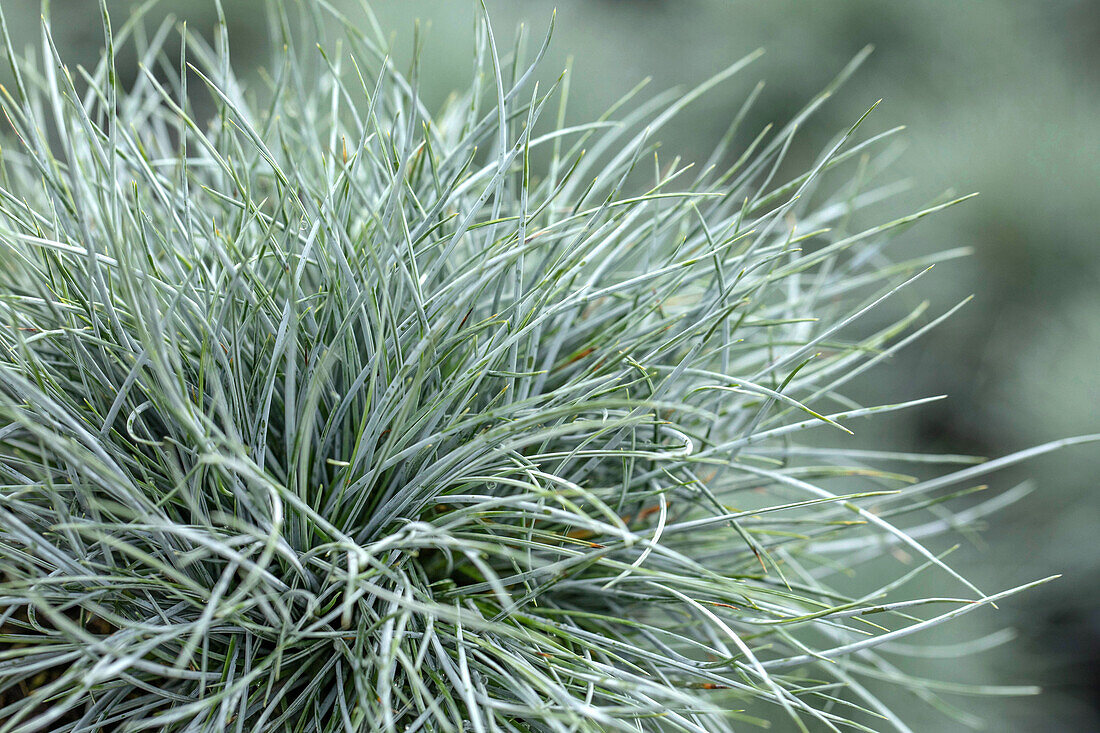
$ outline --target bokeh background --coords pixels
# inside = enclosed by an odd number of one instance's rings
[[[785,122],[867,43],[877,49],[853,79],[822,109],[791,151],[792,166],[805,166],[834,133],[847,127],[878,98],[885,100],[866,124],[873,133],[903,122],[908,126],[893,175],[913,184],[895,205],[898,211],[910,211],[946,190],[982,192],[980,197],[908,231],[893,251],[911,255],[959,246],[973,247],[973,257],[940,266],[921,282],[922,294],[944,309],[972,292],[978,296],[960,314],[863,384],[861,396],[886,401],[947,392],[952,399],[879,424],[875,438],[899,447],[998,455],[1057,437],[1100,431],[1100,3],[1094,0],[997,1],[885,0],[487,0],[499,44],[506,49],[520,23],[528,25],[536,45],[557,6],[556,30],[543,77],[552,80],[572,56],[571,117],[590,120],[646,76],[652,78],[647,93],[694,85],[758,46],[767,54],[742,75],[695,105],[662,133],[665,154],[704,160],[756,80],[768,82],[748,126]],[[960,701],[998,731],[1100,731],[1100,449],[1083,447],[1051,455],[995,477],[994,486],[1006,488],[1032,476],[1035,492],[988,521],[988,530],[954,555],[956,566],[989,590],[1060,572],[1066,577],[974,619],[963,631],[972,636],[1007,625],[1020,631],[1016,643],[948,665],[952,681],[1043,684],[1046,693],[1034,698]],[[396,59],[408,60],[416,18],[425,32],[424,93],[434,103],[468,81],[475,12],[472,0],[372,0],[384,28],[393,32]],[[94,61],[102,40],[93,0],[53,0],[52,13],[58,44],[74,63]],[[236,64],[243,70],[267,60],[263,0],[225,0]],[[17,42],[37,45],[39,9],[36,0],[0,0]],[[170,0],[155,12],[176,14],[194,29],[209,32],[215,20],[213,0]],[[956,731],[958,725],[915,702],[900,699],[918,731]],[[120,21],[133,3],[113,0],[108,3]]]

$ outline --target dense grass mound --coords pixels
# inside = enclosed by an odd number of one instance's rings
[[[381,36],[343,24],[339,40],[316,43],[339,17],[289,14],[273,3],[277,59],[250,88],[232,73],[223,26],[212,46],[185,30],[182,56],[161,53],[174,27],[142,30],[140,20],[107,31],[103,61],[88,72],[64,67],[46,29],[40,61],[8,51],[16,83],[2,97],[9,128],[0,184],[0,731],[725,731],[757,719],[789,719],[808,729],[908,729],[875,695],[881,684],[903,682],[934,705],[936,686],[903,675],[894,640],[994,602],[920,544],[1002,501],[949,514],[941,501],[983,472],[1058,445],[920,480],[899,473],[900,464],[977,463],[969,458],[858,451],[862,418],[928,401],[866,407],[842,397],[841,387],[939,322],[917,310],[890,327],[864,325],[864,315],[928,268],[929,260],[891,264],[882,252],[888,234],[951,202],[866,230],[848,231],[854,213],[892,192],[874,179],[877,136],[841,135],[804,176],[774,181],[792,136],[828,92],[785,128],[751,137],[737,129],[752,96],[709,163],[693,167],[655,157],[654,134],[684,106],[742,68],[745,58],[693,92],[618,107],[596,123],[564,127],[564,91],[540,88],[520,53],[502,55],[482,22],[473,87],[434,115],[418,100],[416,72],[403,77],[386,58]],[[961,598],[914,598],[910,580],[937,572],[958,586]],[[123,89],[113,63],[122,44],[136,48],[144,73]],[[890,550],[903,560],[887,585],[859,569]],[[809,429],[837,437],[799,442]]]

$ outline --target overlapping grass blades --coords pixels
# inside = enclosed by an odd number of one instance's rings
[[[777,181],[790,140],[831,89],[778,132],[739,130],[755,91],[706,168],[658,158],[653,140],[682,107],[745,67],[750,55],[693,92],[621,104],[595,123],[565,126],[563,85],[541,88],[520,49],[504,54],[481,20],[472,87],[435,114],[418,99],[418,70],[403,76],[388,58],[377,23],[347,21],[325,4],[270,5],[276,57],[261,80],[248,85],[233,74],[223,23],[210,44],[183,28],[181,54],[164,54],[175,25],[144,29],[139,15],[114,29],[104,9],[105,56],[94,70],[66,68],[44,23],[40,56],[21,57],[4,34],[15,82],[2,93],[8,129],[0,191],[0,595],[0,731],[186,730],[191,731],[725,731],[780,717],[805,730],[908,729],[875,692],[900,680],[935,706],[944,685],[903,675],[896,640],[1034,585],[987,596],[922,543],[1004,502],[998,497],[953,516],[941,501],[989,470],[1071,441],[996,461],[858,450],[862,418],[922,404],[933,397],[868,408],[843,397],[840,387],[938,323],[920,308],[888,329],[867,327],[863,316],[925,272],[932,260],[891,263],[882,250],[889,235],[954,200],[864,231],[848,231],[853,214],[895,190],[874,177],[882,135],[847,131],[801,177]],[[885,583],[860,567],[893,548],[914,559]],[[915,579],[936,572],[953,579],[960,597],[921,599]],[[143,72],[124,89],[113,61],[119,47],[135,47]],[[968,465],[923,481],[897,473],[904,464]],[[837,442],[798,441],[809,430],[835,432]]]

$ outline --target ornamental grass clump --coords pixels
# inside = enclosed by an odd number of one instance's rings
[[[139,15],[114,27],[104,8],[105,51],[94,69],[67,68],[44,21],[40,53],[20,56],[3,28],[13,82],[2,91],[5,121],[0,218],[0,731],[724,731],[773,720],[805,730],[909,730],[879,694],[899,682],[934,706],[942,689],[1000,693],[1022,690],[940,685],[906,675],[902,639],[1036,584],[988,594],[955,572],[927,538],[966,524],[1018,495],[1011,492],[952,515],[944,499],[971,490],[978,475],[1072,440],[984,463],[968,458],[859,450],[868,417],[920,405],[936,397],[866,407],[843,396],[844,386],[942,321],[918,308],[888,326],[864,317],[922,274],[936,257],[892,263],[883,252],[890,234],[955,202],[946,200],[904,218],[853,231],[861,212],[896,190],[875,178],[878,146],[894,132],[841,134],[801,176],[781,178],[788,145],[831,87],[781,130],[744,134],[752,93],[709,162],[695,167],[656,156],[655,136],[684,106],[744,68],[748,56],[689,93],[618,105],[597,122],[565,126],[565,83],[535,84],[537,53],[501,52],[485,19],[480,21],[472,86],[435,113],[418,97],[418,71],[398,73],[375,23],[351,23],[323,3],[269,4],[275,62],[249,83],[233,73],[223,21],[211,41],[168,23],[145,30]],[[142,73],[124,86],[114,63],[124,45],[138,55]],[[936,573],[958,588],[955,596],[921,598],[919,582]],[[892,575],[862,570],[885,555]]]

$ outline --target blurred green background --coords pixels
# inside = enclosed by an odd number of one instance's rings
[[[694,106],[661,134],[665,155],[704,159],[757,79],[767,82],[750,127],[787,120],[867,43],[876,51],[854,78],[820,112],[792,150],[793,164],[805,166],[833,134],[849,125],[879,97],[885,100],[866,123],[872,131],[908,124],[894,175],[913,181],[896,210],[909,211],[947,189],[983,195],[906,233],[893,251],[907,255],[959,246],[973,246],[974,256],[937,267],[919,287],[942,310],[972,292],[977,298],[947,324],[865,382],[861,398],[891,400],[948,392],[952,399],[879,425],[875,439],[912,449],[943,449],[997,455],[1057,437],[1100,430],[1100,5],[1093,1],[985,2],[854,0],[557,0],[557,26],[543,77],[551,81],[573,56],[571,117],[590,120],[644,77],[653,77],[647,93],[696,84],[758,46],[767,53],[746,72]],[[973,636],[1005,625],[1017,627],[1021,638],[1011,645],[935,669],[954,681],[1044,684],[1047,692],[1038,698],[960,700],[997,731],[1100,731],[1100,496],[1097,492],[1100,450],[1084,447],[1059,453],[996,476],[993,485],[1004,489],[1031,475],[1037,490],[992,519],[981,541],[955,553],[955,564],[989,591],[1061,571],[1064,579],[982,615],[963,630]],[[425,95],[435,104],[468,80],[476,6],[468,0],[373,0],[385,30],[394,32],[397,59],[408,59],[415,19],[421,19],[427,42],[423,64]],[[77,63],[93,61],[102,41],[93,0],[53,0],[57,44]],[[266,61],[262,0],[225,0],[236,63],[242,69]],[[521,22],[540,40],[556,3],[540,0],[487,0],[500,46],[506,49]],[[37,45],[39,7],[35,0],[0,0],[18,41]],[[214,23],[213,0],[172,0],[160,9],[188,20],[190,28],[208,31]],[[957,725],[916,702],[906,702],[915,731],[956,731]],[[120,21],[131,2],[109,2]]]

